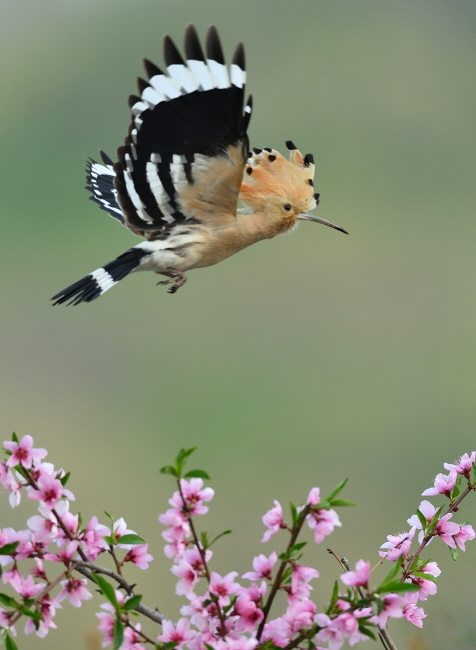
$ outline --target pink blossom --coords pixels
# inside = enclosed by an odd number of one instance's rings
[[[121,646],[121,650],[145,650],[145,647],[141,644],[142,639],[139,633],[141,629],[141,624],[139,623],[132,628],[127,626],[124,631],[124,640]]]
[[[19,443],[12,441],[5,441],[3,444],[4,448],[12,452],[6,463],[9,468],[19,464],[29,470],[32,466],[33,460],[40,460],[47,455],[46,449],[33,449],[33,438],[26,434]]]
[[[176,595],[186,595],[192,592],[199,579],[199,575],[188,562],[181,560],[178,565],[172,566],[171,570],[179,579],[176,586]]]
[[[6,571],[3,571],[2,576],[2,580],[4,584],[8,584],[15,581],[22,580],[22,577],[19,571],[16,561],[12,568]]]
[[[172,642],[176,644],[177,650],[181,650],[185,644],[192,640],[195,636],[196,632],[190,630],[190,624],[187,618],[180,618],[176,625],[170,621],[164,620],[162,623],[162,633],[156,638],[163,643],[168,643]]]
[[[48,543],[54,540],[58,534],[58,527],[56,518],[50,510],[41,504],[40,503],[39,510],[41,514],[32,516],[27,520],[27,524],[32,532],[32,540],[35,542]]]
[[[106,647],[112,644],[114,640],[114,626],[116,618],[115,613],[115,607],[110,603],[109,602],[101,604],[101,609],[106,611],[97,613],[96,614],[100,621],[98,628],[103,635],[102,647]],[[115,589],[115,595],[118,603],[121,607],[126,600],[125,594]]]
[[[236,631],[240,631],[254,632],[263,619],[264,614],[260,607],[262,598],[266,591],[266,583],[262,582],[260,587],[253,583],[249,588],[240,588],[237,599],[235,603],[235,611],[240,617],[236,625]]]
[[[458,533],[454,536],[454,540],[456,544],[461,550],[465,551],[465,542],[474,539],[476,534],[474,530],[471,525],[461,525]]]
[[[36,633],[38,637],[43,638],[48,634],[50,628],[55,629],[57,628],[56,624],[52,620],[56,613],[56,609],[62,606],[48,594],[45,594],[42,598],[39,604],[39,612],[43,618],[38,623],[38,630],[32,618],[27,619],[24,630],[25,634]]]
[[[99,554],[107,549],[108,545],[104,538],[105,536],[110,535],[111,531],[106,526],[99,524],[96,516],[93,516],[81,536],[84,551],[90,561],[96,560]]]
[[[81,607],[82,601],[91,599],[94,596],[86,589],[87,579],[78,579],[74,577],[70,577],[70,578],[60,582],[63,588],[57,596],[57,600],[61,602],[67,597],[71,605],[78,608]]]
[[[254,650],[258,644],[258,642],[255,638],[251,638],[241,635],[237,638],[232,638],[220,639],[213,644],[216,650]]]
[[[63,487],[60,480],[46,473],[42,473],[37,480],[38,490],[30,489],[28,493],[29,498],[42,501],[47,508],[54,509],[58,501],[64,496],[74,501],[74,497],[71,492]]]
[[[358,622],[358,618],[371,614],[370,608],[365,608],[354,613],[347,612],[343,613],[332,620],[325,614],[317,614],[314,618],[315,622],[322,628],[318,633],[316,637],[318,641],[327,642],[330,650],[338,650],[342,645],[346,638],[351,646],[368,638],[359,631]]]
[[[306,598],[301,600],[290,603],[286,610],[285,618],[289,625],[290,630],[293,634],[298,632],[305,628],[311,627],[316,613],[316,605],[309,599]]]
[[[78,531],[79,519],[78,515],[74,515],[67,510],[61,516],[61,521],[64,527],[70,532],[70,536],[69,536],[64,532],[62,528],[59,528],[57,537],[56,542],[59,547],[66,545],[70,541],[70,537],[76,538]]]
[[[185,550],[183,555],[183,559],[200,575],[201,575],[205,567],[202,555],[198,548],[194,546],[193,548]],[[205,552],[205,562],[209,562],[213,554],[211,550],[207,549]]]
[[[35,557],[34,559],[36,566],[31,569],[30,573],[33,577],[44,580],[48,582],[48,579],[44,568],[43,561],[40,559]]]
[[[460,474],[463,474],[466,478],[470,479],[470,474],[472,467],[475,462],[476,458],[476,451],[474,451],[469,455],[466,453],[462,455],[458,462],[454,464],[444,463],[444,468],[450,471],[455,471]]]
[[[264,554],[257,555],[253,560],[253,567],[256,571],[245,573],[242,577],[246,579],[253,580],[267,579],[268,580],[272,580],[272,570],[277,560],[277,556],[276,552],[272,552],[268,559]]]
[[[270,621],[265,624],[261,641],[271,641],[276,646],[283,648],[287,646],[292,636],[292,631],[288,622],[283,616]]]
[[[56,554],[48,553],[45,554],[45,559],[56,562],[60,562],[64,563],[66,567],[69,567],[76,553],[79,544],[80,543],[76,540],[70,542],[64,547]]]
[[[423,496],[427,496],[443,494],[449,498],[450,494],[456,483],[457,478],[457,474],[456,470],[452,470],[449,475],[445,475],[441,473],[436,476],[434,482],[434,487],[426,490],[422,493]]]
[[[268,529],[265,533],[261,541],[266,542],[270,540],[279,530],[280,528],[284,528],[286,527],[283,521],[282,512],[282,507],[278,501],[274,500],[274,507],[264,514],[262,518],[263,523]]]
[[[327,643],[330,650],[339,650],[343,644],[344,640],[344,635],[339,626],[333,625],[333,621],[325,614],[316,614],[314,621],[321,627],[321,630],[317,633],[316,638],[319,642],[323,642]]]
[[[44,585],[40,583],[35,583],[31,575],[24,579],[18,572],[10,581],[12,588],[24,599],[33,598],[40,593],[44,589]]]
[[[403,616],[403,608],[405,605],[404,599],[396,594],[388,594],[382,598],[383,608],[380,614],[373,616],[370,621],[378,625],[382,630],[386,625],[389,617],[398,618]]]
[[[436,583],[418,576],[411,576],[411,579],[407,581],[419,586],[419,590],[414,592],[407,592],[404,597],[405,602],[410,604],[415,603],[419,600],[427,600],[428,596],[433,595],[437,593],[437,587]],[[433,575],[431,569],[426,572]],[[440,572],[439,568],[437,574],[438,576]],[[426,567],[425,567],[420,570],[423,571]],[[429,563],[435,565],[437,563]]]
[[[312,488],[309,494],[307,499],[306,504],[310,505],[315,506],[320,502],[320,488],[315,487],[313,488]]]
[[[208,624],[208,613],[206,608],[204,605],[205,597],[198,597],[195,593],[186,594],[191,604],[183,606],[180,610],[180,612],[184,617],[188,617],[193,625],[202,631]]]
[[[177,595],[186,595],[193,591],[195,585],[201,576],[204,570],[204,564],[202,556],[197,548],[193,547],[184,551],[182,560],[170,569],[179,579],[176,588]],[[212,556],[212,551],[208,549],[205,553],[205,561],[208,563]]]
[[[115,617],[112,613],[108,612],[100,612],[95,614],[99,618],[100,622],[98,626],[99,631],[103,634],[103,638],[102,647],[106,647],[113,644],[114,638],[114,633]]]
[[[147,569],[149,566],[149,562],[153,560],[153,556],[148,553],[148,543],[133,546],[124,557],[124,562],[131,562],[135,564],[142,569]]]
[[[292,604],[301,600],[308,598],[313,588],[308,584],[311,580],[319,577],[319,572],[313,568],[301,566],[296,563],[292,563],[292,573],[291,586],[284,588],[288,595],[288,602]]]
[[[125,535],[134,534],[138,534],[133,529],[128,529],[125,520],[121,517],[113,523],[112,532],[112,536],[114,543],[118,544],[120,548],[131,548],[131,545],[125,544],[120,544],[120,538]]]
[[[371,569],[370,562],[366,562],[363,560],[359,560],[356,564],[356,571],[349,571],[340,576],[341,581],[348,586],[362,586],[367,588],[370,577],[370,571]]]
[[[11,635],[18,636],[15,628],[12,624],[12,620],[14,616],[15,616],[17,612],[15,610],[7,611],[0,607],[0,627],[6,628]]]
[[[452,536],[457,536],[460,531],[460,526],[456,523],[448,521],[452,517],[452,513],[448,513],[439,520],[435,527],[434,531],[440,538],[446,544],[451,548],[456,549],[456,543]]]
[[[408,555],[415,532],[415,527],[412,527],[410,531],[406,533],[402,533],[396,536],[392,535],[387,536],[387,542],[381,545],[380,549],[387,549],[389,550],[379,551],[380,556],[390,561],[397,561],[400,557],[404,558]]]
[[[429,525],[438,509],[427,500],[423,500],[420,504],[418,509],[424,516],[426,520],[426,525]],[[418,515],[415,514],[408,519],[408,523],[418,529],[422,529],[422,525],[419,519]],[[421,540],[419,536],[419,541],[423,540],[423,535],[421,535]]]
[[[192,478],[188,481],[185,479],[180,479],[180,484],[182,495],[177,490],[173,495],[169,502],[178,512],[181,512],[187,516],[207,514],[209,508],[202,503],[212,500],[215,491],[209,487],[203,489],[203,480],[199,478]]]
[[[311,512],[306,518],[309,528],[314,529],[314,541],[319,544],[325,537],[333,532],[334,527],[342,525],[336,512],[331,509],[329,510],[320,509]]]
[[[8,468],[6,464],[2,462],[0,465],[0,482],[5,489],[9,494],[9,502],[11,507],[14,508],[19,505],[21,498],[21,489],[22,485],[18,482],[12,472]]]
[[[180,513],[170,508],[166,513],[159,515],[159,521],[169,528],[162,533],[163,538],[169,543],[164,548],[164,552],[167,557],[174,558],[176,562],[182,557],[187,547],[187,538],[190,534],[190,526]]]
[[[422,619],[428,616],[425,614],[423,608],[418,607],[414,604],[409,604],[404,607],[403,611],[403,615],[405,619],[409,621],[416,626],[421,628],[423,627],[423,623]]]
[[[233,571],[222,577],[218,573],[214,572],[211,573],[209,587],[209,593],[218,597],[218,604],[221,608],[230,604],[230,600],[229,596],[236,593],[240,589],[240,585],[234,582],[234,578],[239,574]]]
[[[292,584],[293,590],[297,588],[300,584],[306,584],[320,576],[319,572],[315,569],[310,567],[306,567],[293,562],[292,567]]]

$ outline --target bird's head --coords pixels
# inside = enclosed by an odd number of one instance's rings
[[[278,151],[270,149],[255,149],[249,156],[246,164],[243,182],[240,189],[240,200],[254,212],[258,212],[264,216],[273,230],[273,235],[288,232],[294,228],[300,220],[308,220],[324,224],[346,233],[345,230],[328,221],[310,214],[309,211],[315,208],[319,201],[319,194],[315,193],[313,183],[314,172],[315,168],[312,154],[302,155],[290,140],[285,143],[290,151],[289,161],[285,159]]]

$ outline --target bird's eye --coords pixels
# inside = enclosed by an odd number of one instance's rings
[[[288,204],[284,204],[284,206],[283,206],[286,211],[290,211],[291,209],[291,205],[287,203]]]

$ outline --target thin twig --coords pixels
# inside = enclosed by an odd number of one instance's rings
[[[379,638],[385,650],[398,650],[398,649],[391,638],[387,630],[378,628],[378,634]],[[346,572],[351,571],[351,568],[348,561],[346,557],[339,558],[331,549],[327,549],[328,552],[335,557],[335,558],[344,569]],[[365,599],[365,595],[361,586],[356,586],[355,588],[357,592],[361,599]]]
[[[121,576],[113,571],[90,562],[79,562],[75,569],[94,583],[94,579],[91,572],[103,574],[108,576],[115,580],[127,593],[129,595],[133,595],[133,587]],[[153,609],[139,602],[135,610],[157,623],[162,624],[163,621],[171,621],[166,617],[157,609]]]

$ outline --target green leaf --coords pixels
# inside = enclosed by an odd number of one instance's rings
[[[356,506],[357,504],[353,502],[341,499],[332,499],[334,500],[330,500],[330,505],[333,507]]]
[[[13,640],[11,636],[8,633],[5,638],[5,644],[6,650],[18,650],[18,648],[16,644]]]
[[[165,466],[161,468],[160,469],[160,473],[165,474],[169,474],[177,478],[177,472],[175,468],[171,466]]]
[[[418,567],[419,558],[419,557],[420,556],[416,555],[413,560],[411,566],[409,567],[409,571],[412,571],[417,565]],[[429,560],[423,564],[421,565],[424,566],[431,560]]]
[[[348,481],[348,478],[346,478],[337,485],[337,486],[326,499],[327,501],[331,501],[345,486]]]
[[[17,434],[14,431],[12,434],[12,441],[16,442],[18,445],[19,441]]]
[[[224,531],[218,535],[209,543],[208,548],[213,544],[219,539],[224,536],[232,533],[232,530],[228,530]]]
[[[44,618],[38,612],[25,608],[21,608],[21,610],[20,610],[24,615],[29,617],[37,621],[40,621]]]
[[[307,545],[307,542],[300,542],[302,543],[298,543],[289,548],[288,552],[289,556],[290,557],[298,552],[304,547]]]
[[[117,539],[116,542],[118,544],[137,545],[146,543],[141,537],[135,534],[125,534]]]
[[[177,457],[175,465],[176,473],[177,478],[181,478],[182,474],[182,470],[185,465],[188,458],[196,449],[196,446],[187,450],[185,449],[181,449]]]
[[[456,561],[458,557],[459,553],[459,549],[458,548],[454,549],[450,548],[451,555],[453,560]]]
[[[439,520],[440,516],[441,513],[444,508],[443,504],[440,508],[438,508],[430,522],[427,528],[427,533],[428,533],[432,532]]]
[[[191,470],[184,475],[184,478],[199,478],[207,480],[210,480],[210,475],[209,477],[208,473],[203,470],[197,469],[193,470]]]
[[[110,521],[111,527],[112,528],[114,524],[114,520],[112,516],[106,511],[104,511],[104,513]]]
[[[384,592],[390,593],[411,592],[418,591],[421,587],[412,583],[391,582],[384,585],[379,589],[379,593],[386,593]]]
[[[14,553],[20,542],[19,541],[15,542],[14,542],[3,545],[5,546],[0,547],[0,555],[11,555]]]
[[[124,603],[123,609],[127,611],[135,609],[140,603],[142,598],[142,595],[136,595],[131,598]]]
[[[71,475],[71,472],[67,472],[60,480],[61,483],[63,487],[66,485]]]
[[[377,640],[376,636],[368,627],[364,625],[359,623],[359,631],[363,634],[369,637],[374,640]]]
[[[282,575],[280,585],[286,585],[290,583],[291,582],[292,574],[292,566],[288,565]]]
[[[292,521],[293,527],[297,525],[299,515],[296,507],[291,501],[290,504],[290,508],[292,517]]]
[[[119,619],[116,619],[114,626],[114,642],[113,644],[114,650],[118,650],[122,644],[124,639],[124,629],[123,625]]]
[[[195,451],[196,451],[197,447],[191,447],[193,448],[186,449],[182,448],[179,452],[176,461],[178,463],[182,463],[186,461],[191,454]]]
[[[416,512],[416,513],[421,525],[423,530],[426,530],[426,528],[428,524],[426,517],[423,514],[418,508]]]
[[[329,614],[334,608],[338,599],[339,595],[339,585],[337,579],[334,583],[333,591],[329,605],[327,609],[327,614]]]
[[[15,599],[8,595],[3,593],[0,593],[0,603],[8,607],[17,608],[18,604],[15,600]]]
[[[386,584],[392,582],[395,577],[398,573],[401,567],[398,561],[396,561],[390,571],[384,579],[381,584],[375,591],[379,592],[383,589],[382,588],[386,586]]]
[[[115,607],[116,611],[118,611],[119,607],[115,593],[114,587],[109,583],[100,575],[96,573],[91,574],[99,587],[102,593],[111,604]]]
[[[412,574],[412,575],[416,577],[422,578],[436,583],[437,582],[436,577],[429,573],[421,571],[417,571]]]

